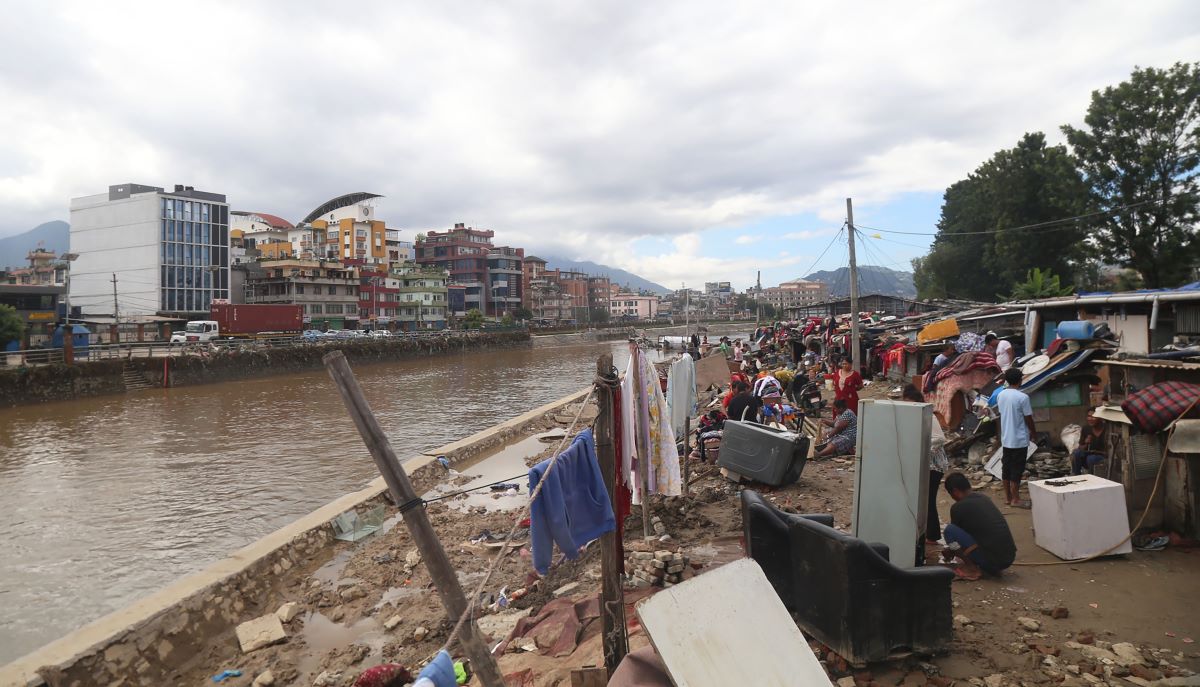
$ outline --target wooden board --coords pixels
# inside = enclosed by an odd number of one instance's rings
[[[755,560],[743,558],[661,591],[637,606],[637,613],[653,645],[666,666],[676,687],[728,687],[732,685],[752,685],[756,687],[830,687],[830,682],[814,654]]]
[[[714,384],[720,387],[728,387],[730,382],[730,370],[725,358],[718,354],[703,358],[696,362],[695,369],[697,391],[702,391]]]

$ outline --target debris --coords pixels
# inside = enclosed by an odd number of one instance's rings
[[[1001,687],[1004,683],[1003,674],[993,674],[984,678],[984,684],[988,687]]]
[[[280,608],[276,611],[276,615],[282,623],[288,623],[298,615],[301,611],[300,605],[296,602],[288,602],[279,607]]]
[[[415,641],[419,642],[424,640],[428,633],[428,630],[423,626],[419,626],[414,630],[413,637]]]
[[[275,678],[273,672],[269,669],[255,677],[252,683],[252,687],[271,687],[275,682]]]
[[[1099,604],[1097,603],[1089,603],[1088,606],[1094,609],[1098,609],[1099,608]]]
[[[1041,624],[1037,621],[1028,617],[1018,617],[1017,622],[1026,630],[1030,632],[1038,632],[1041,628]]]
[[[1095,640],[1093,634],[1089,633],[1081,633],[1074,638],[1081,644],[1089,645],[1094,644]]]
[[[580,583],[576,582],[571,582],[553,591],[553,596],[557,598],[568,595],[576,591],[580,587]]]
[[[236,635],[243,653],[249,653],[261,648],[285,641],[287,639],[287,635],[277,615],[273,613],[239,624],[236,629]]]
[[[1066,607],[1058,606],[1051,610],[1049,615],[1054,619],[1065,619],[1069,617],[1069,611]]]
[[[954,616],[954,622],[957,626],[961,627],[965,627],[972,624],[972,620],[966,616],[961,614]]]
[[[340,671],[322,671],[316,678],[313,683],[313,687],[333,687],[340,683],[342,675]]]
[[[418,549],[414,549],[406,555],[405,562],[405,567],[409,570],[413,570],[421,561],[421,555]]]
[[[242,671],[234,669],[232,670],[225,670],[211,678],[214,683],[219,683],[229,678],[238,677],[242,676]]]
[[[1145,661],[1142,655],[1133,644],[1126,642],[1112,644],[1111,650],[1117,655],[1119,663],[1124,666],[1131,666],[1137,664],[1144,664]]]
[[[340,591],[339,595],[343,601],[350,601],[365,597],[367,593],[360,585],[352,585]]]
[[[837,680],[837,687],[856,687],[856,683],[854,677],[846,676],[848,677],[843,677]]]
[[[394,615],[384,620],[383,626],[386,630],[391,631],[401,623],[403,619],[400,615]]]

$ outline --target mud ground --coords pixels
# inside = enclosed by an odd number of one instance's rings
[[[1186,676],[1200,669],[1200,630],[1200,549],[1169,549],[1065,565],[1033,543],[1030,511],[1002,507],[1018,545],[1018,564],[999,578],[953,584],[955,639],[946,654],[930,657],[912,656],[855,670],[813,643],[834,683],[865,685],[1013,685],[1147,685],[1160,678]],[[242,655],[232,631],[197,649],[195,660],[174,679],[175,685],[212,685],[211,676],[230,668],[244,673],[221,684],[240,687],[271,676],[273,685],[350,685],[361,670],[384,661],[419,666],[439,650],[451,627],[403,523],[393,516],[390,529],[353,544],[340,542],[329,560],[314,561],[284,577],[259,613],[270,613],[285,602],[297,602],[299,613],[286,624],[287,642]],[[740,487],[721,477],[713,467],[693,464],[690,496],[654,501],[652,512],[663,520],[671,539],[652,546],[684,552],[699,573],[741,556]],[[486,529],[497,535],[508,531],[525,502],[525,480],[518,495],[478,494],[430,503],[426,510],[468,593],[479,582],[497,549],[469,541]],[[576,561],[564,563],[537,581],[525,546],[512,550],[500,564],[483,600],[491,604],[500,590],[527,592],[501,613],[482,617],[496,644],[504,639],[517,611],[542,607],[564,584],[579,583],[564,596],[581,600],[599,593],[598,547],[593,546]],[[848,527],[853,495],[853,463],[847,460],[810,461],[797,485],[765,491],[777,506],[800,513],[832,513],[840,530]],[[528,642],[515,641],[498,660],[511,685],[569,685],[571,669],[603,663],[598,620],[585,627],[575,652],[563,657],[544,656]],[[526,439],[500,461],[489,461],[446,477],[437,494],[471,482],[473,473],[493,477],[518,464],[530,465],[551,454],[558,444]],[[627,606],[631,648],[648,643],[628,602],[645,592],[628,591]],[[627,547],[641,540],[642,524],[637,508],[624,528]],[[567,425],[569,416],[547,417],[543,430]],[[944,524],[948,519],[950,497],[940,491],[939,508]],[[862,395],[882,398],[888,388],[875,383]],[[989,484],[982,490],[1000,504],[999,487]],[[977,485],[992,480],[985,473],[967,472]],[[1066,617],[1051,617],[1053,609],[1066,609]]]

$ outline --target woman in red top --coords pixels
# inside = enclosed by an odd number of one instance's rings
[[[852,364],[850,358],[843,358],[840,363],[839,370],[835,373],[834,380],[835,395],[836,399],[845,400],[848,408],[852,412],[857,414],[859,400],[858,391],[864,386],[862,376],[856,371],[852,370]]]

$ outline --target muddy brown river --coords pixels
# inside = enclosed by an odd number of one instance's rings
[[[123,395],[0,410],[0,665],[206,565],[347,492],[359,489],[378,474],[325,371],[185,388],[140,391]],[[459,439],[585,387],[594,377],[596,356],[611,349],[622,368],[628,357],[625,343],[497,351],[356,367],[360,382],[399,455],[405,457]]]

